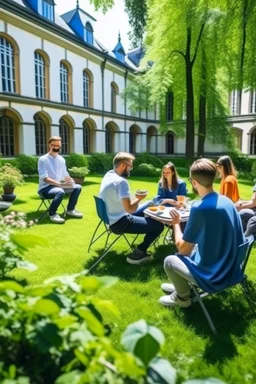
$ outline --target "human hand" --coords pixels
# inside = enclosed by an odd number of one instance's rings
[[[181,220],[180,214],[179,213],[175,208],[171,208],[169,212],[170,216],[172,220],[172,224],[180,224]]]
[[[135,193],[135,197],[140,201],[144,199],[147,195],[148,194],[143,194],[145,195]]]
[[[162,205],[169,204],[173,206],[178,209],[182,208],[181,207],[181,206],[176,200],[172,199],[163,199],[161,202]]]

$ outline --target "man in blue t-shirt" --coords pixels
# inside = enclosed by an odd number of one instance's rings
[[[180,217],[178,211],[171,209],[170,214],[173,220],[173,227],[176,245],[178,249],[178,253],[167,257],[164,262],[164,269],[172,284],[166,283],[162,284],[162,289],[170,295],[160,297],[160,303],[168,307],[172,307],[177,305],[181,307],[187,307],[191,305],[189,282],[198,286],[206,292],[214,292],[225,288],[240,281],[242,273],[237,255],[238,247],[245,242],[240,218],[235,207],[230,199],[213,191],[213,184],[216,174],[216,166],[212,161],[202,158],[194,162],[190,169],[190,181],[192,185],[193,192],[199,195],[202,199],[193,204],[188,222],[183,235],[180,228]]]

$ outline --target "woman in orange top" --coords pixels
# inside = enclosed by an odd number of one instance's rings
[[[230,157],[228,156],[223,156],[221,157],[220,157],[216,164],[218,172],[221,178],[220,188],[220,192],[221,194],[226,196],[232,200],[235,203],[240,199],[239,194],[237,179],[237,173]]]

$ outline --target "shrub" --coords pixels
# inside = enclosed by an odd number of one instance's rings
[[[104,174],[113,168],[113,155],[102,153],[94,153],[88,158],[88,162],[89,168],[91,173]]]
[[[78,167],[88,167],[88,161],[86,156],[82,154],[79,154],[73,153],[66,157],[65,157],[67,168]]]
[[[135,168],[136,168],[141,164],[145,163],[146,164],[150,164],[154,166],[156,168],[162,168],[164,164],[162,160],[158,157],[145,152],[146,153],[141,153],[137,155],[134,161],[133,166]]]
[[[7,163],[2,167],[0,169],[0,186],[4,188],[7,187],[14,187],[23,183],[23,176],[20,170],[12,166],[11,164]]]
[[[21,172],[26,175],[33,175],[37,174],[37,165],[38,161],[37,157],[33,156],[21,155],[19,155],[16,160],[17,162],[17,168],[20,169]]]
[[[241,155],[236,153],[237,152],[233,152],[228,154],[231,158],[235,166],[235,167],[238,171],[249,172],[251,171],[252,163],[253,160],[250,159],[246,156]]]
[[[153,165],[145,163],[142,163],[136,168],[132,171],[132,175],[137,176],[149,176],[153,177],[155,176],[160,177],[161,173],[161,169],[159,168],[155,168]]]
[[[88,168],[84,166],[85,167],[73,167],[68,169],[68,171],[71,177],[74,178],[83,178],[90,172]]]

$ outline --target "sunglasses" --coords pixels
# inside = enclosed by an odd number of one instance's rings
[[[122,162],[131,168],[129,169],[132,170],[133,168],[133,166],[125,162]]]

